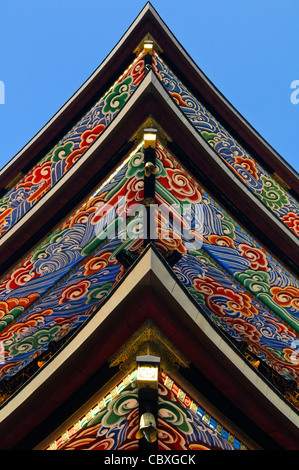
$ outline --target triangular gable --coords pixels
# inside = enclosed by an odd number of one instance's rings
[[[297,226],[299,219],[298,215],[299,211],[298,201],[283,187],[275,180],[275,176],[270,175],[228,132],[192,94],[180,80],[176,77],[159,56],[155,54],[154,70],[170,94],[180,107],[194,126],[207,141],[228,166],[240,179],[248,189],[260,199],[271,212],[272,212],[298,236],[299,232]]]
[[[1,186],[4,186],[12,180],[22,168],[26,166],[31,158],[43,153],[42,148],[51,147],[51,140],[64,132],[66,122],[74,122],[83,116],[86,103],[95,104],[95,94],[100,90],[105,90],[108,81],[111,85],[123,71],[123,64],[129,64],[132,59],[132,44],[136,44],[133,49],[150,33],[158,42],[164,58],[167,58],[168,64],[173,70],[188,79],[187,86],[191,89],[197,90],[201,97],[204,105],[209,102],[210,111],[221,118],[222,122],[227,129],[234,129],[242,142],[246,142],[251,149],[253,155],[257,154],[264,162],[267,167],[273,169],[298,195],[298,179],[294,171],[275,151],[250,125],[226,99],[194,62],[187,52],[167,26],[151,4],[148,1],[142,10],[114,48],[82,86],[35,137],[16,156],[1,172]]]
[[[88,411],[60,434],[56,434],[55,438],[46,450],[138,450],[138,440],[136,436],[138,432],[138,388],[136,380],[137,370],[135,369],[127,375],[104,396],[98,399]],[[201,407],[181,388],[175,382],[170,376],[161,372],[159,379],[158,417],[158,450],[208,450],[212,449],[223,450],[246,450],[247,446],[205,410]],[[42,450],[42,444],[37,448]]]

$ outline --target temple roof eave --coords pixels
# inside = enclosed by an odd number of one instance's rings
[[[115,351],[119,347],[134,334],[137,328],[150,316],[171,340],[192,363],[208,376],[210,381],[235,403],[246,414],[269,435],[286,448],[296,448],[298,441],[299,418],[297,412],[284,400],[275,391],[251,365],[247,363],[215,326],[211,322],[187,293],[167,264],[153,248],[149,247],[137,261],[112,293],[102,305],[53,358],[0,409],[0,430],[2,437],[2,449],[10,448],[42,422],[104,364]],[[155,308],[150,312],[139,305],[138,315],[132,305],[138,298],[140,303],[142,299],[158,302],[155,315]],[[16,424],[22,419],[22,427]],[[39,408],[33,405],[39,401]],[[5,431],[14,429],[13,433]],[[166,312],[170,310],[170,318]],[[120,325],[116,330],[115,325]]]

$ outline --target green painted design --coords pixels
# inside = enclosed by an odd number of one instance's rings
[[[200,304],[204,305],[205,303],[205,295],[203,293],[198,291],[198,290],[193,287],[189,287],[188,290],[192,297]]]
[[[114,219],[109,223],[110,224],[105,225],[102,229],[98,231],[97,235],[87,244],[85,245],[81,251],[81,256],[85,256],[89,254],[104,240],[114,236],[115,235],[115,231],[120,224],[122,226],[123,221],[123,217],[118,217]]]
[[[140,179],[144,177],[144,156],[143,152],[137,152],[131,159],[128,164],[128,165],[125,176],[127,178],[135,177],[138,179]],[[163,176],[163,177],[167,177],[167,172],[164,166],[162,161],[160,159],[156,159],[155,165],[156,167],[156,177]]]
[[[62,159],[68,157],[71,153],[74,146],[74,144],[73,142],[69,142],[64,145],[65,146],[60,146],[55,149],[53,153],[52,160],[53,162],[57,162]]]
[[[99,413],[88,424],[89,427],[93,426],[99,423],[104,427],[114,427],[122,422],[127,413],[134,409],[138,407],[138,389],[136,383],[132,383],[114,399],[110,397],[109,404],[105,398],[105,402],[108,406]]]
[[[132,81],[132,77],[127,77],[120,83],[116,84],[113,88],[108,94],[105,99],[105,105],[103,109],[103,113],[107,114],[108,113],[113,113],[118,110],[123,106],[129,95],[130,89],[130,85]]]
[[[164,420],[175,426],[182,432],[188,434],[192,434],[193,430],[192,426],[187,417],[186,409],[181,405],[177,402],[170,401],[169,399],[165,399],[160,395],[158,404],[159,414]]]
[[[138,178],[143,178],[144,174],[144,155],[142,151],[135,153],[129,161],[127,167],[126,173],[125,174],[125,178],[129,178],[134,177]]]
[[[6,315],[1,318],[0,325],[0,330],[4,329],[4,328],[17,318],[19,314],[20,314],[24,311],[24,307],[22,306],[15,306],[10,310],[9,314]]]
[[[269,274],[264,271],[260,271],[249,269],[242,272],[236,272],[234,276],[239,281],[248,289],[257,296],[261,293],[270,293],[270,285]]]
[[[160,159],[156,159],[155,165],[156,167],[156,178],[161,176],[162,177],[167,177],[167,172],[164,166],[162,161]]]
[[[283,307],[278,305],[273,299],[272,295],[268,293],[261,293],[257,295],[257,298],[263,302],[266,306],[276,314],[284,321],[289,325],[298,333],[299,333],[299,323],[297,319]]]
[[[11,345],[9,340],[4,341],[5,347],[8,351],[9,354],[13,357],[19,356],[31,351],[42,348],[43,344],[47,344],[51,341],[55,340],[59,334],[61,330],[60,325],[55,325],[50,328],[45,329],[41,329],[37,331],[32,334],[25,337],[21,340],[17,342],[13,341]]]
[[[221,222],[222,224],[224,234],[229,237],[233,239],[235,239],[235,227],[234,223],[227,219],[228,218],[223,218]]]
[[[270,208],[274,210],[279,209],[290,202],[285,192],[269,177],[261,176],[261,180],[263,181],[263,187],[261,192],[260,197],[265,204]]]
[[[197,258],[200,263],[202,263],[205,265],[214,266],[218,264],[213,260],[212,261],[211,257],[202,249],[198,250],[193,250],[189,251],[189,254]]]
[[[259,300],[263,302],[265,306],[266,306],[276,314],[284,321],[288,323],[295,331],[299,332],[299,325],[298,320],[283,307],[278,305],[273,299],[272,295],[270,291],[270,284],[269,275],[267,272],[248,269],[242,272],[238,272],[234,273],[234,277],[252,293]]]
[[[214,145],[222,140],[220,136],[218,134],[214,133],[209,133],[204,131],[200,133],[206,141],[213,147],[214,147]]]
[[[88,304],[100,301],[101,300],[110,292],[113,286],[113,282],[107,282],[103,284],[104,285],[94,287],[89,291],[87,295],[87,299],[85,303]]]
[[[284,351],[280,350],[277,348],[271,347],[267,347],[266,349],[281,361],[284,362],[286,361],[286,357],[285,356]]]

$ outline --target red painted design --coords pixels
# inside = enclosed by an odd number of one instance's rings
[[[299,309],[299,289],[295,287],[289,286],[283,287],[277,287],[275,286],[270,289],[273,296],[274,301],[278,303],[280,305],[284,307],[291,307],[291,306],[297,309]]]
[[[83,147],[90,146],[97,138],[101,132],[105,129],[105,125],[104,124],[100,124],[93,128],[94,129],[84,131],[81,136],[81,140],[80,144],[79,144],[81,148]]]
[[[159,182],[175,196],[181,200],[187,200],[188,202],[199,203],[202,199],[200,191],[194,184],[193,180],[189,179],[187,173],[181,169],[177,168],[168,168],[167,171],[167,177],[160,176]]]
[[[18,268],[13,271],[10,277],[10,279],[6,284],[6,288],[10,290],[12,290],[16,288],[24,285],[30,280],[39,276],[33,268],[33,264],[30,260],[26,260],[22,266]]]
[[[238,156],[235,159],[235,163],[242,166],[243,167],[250,173],[252,174],[255,179],[258,179],[258,171],[256,167],[255,162],[251,159]]]
[[[258,314],[258,311],[251,302],[251,298],[246,294],[241,292],[237,292],[230,288],[225,288],[213,279],[209,277],[203,278],[197,277],[193,283],[195,288],[205,295],[206,304],[213,312],[222,317],[227,315],[227,312],[235,318],[239,313],[247,317],[252,317]],[[226,302],[220,302],[218,298],[222,297]],[[214,299],[217,298],[217,301]]]
[[[281,220],[297,235],[299,235],[299,215],[294,213],[295,212],[287,212],[289,213],[281,217]]]
[[[267,266],[268,264],[266,255],[261,249],[244,244],[239,244],[239,248],[241,252],[241,255],[249,260],[250,260],[252,269],[267,271]]]
[[[85,268],[84,275],[87,276],[91,275],[107,266],[107,265],[112,263],[109,260],[109,258],[111,254],[111,252],[106,252],[100,256],[96,256],[94,257],[86,263]],[[116,265],[117,261],[116,259],[113,263]]]
[[[77,283],[67,287],[63,290],[60,297],[58,301],[60,305],[61,304],[66,302],[71,301],[77,300],[86,295],[88,291],[88,289],[91,283],[90,281],[86,279],[87,280],[82,280]]]

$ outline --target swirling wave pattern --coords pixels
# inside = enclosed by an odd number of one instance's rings
[[[215,324],[238,341],[245,340],[258,356],[285,377],[299,381],[299,365],[293,361],[294,341],[299,331],[298,282],[271,256],[227,213],[162,145],[157,144],[156,200],[166,206],[177,203],[179,208],[189,203],[199,209],[192,212],[192,217],[182,217],[183,212],[176,211],[177,220],[167,221],[159,219],[157,247],[163,254],[175,248],[184,255],[173,269],[178,278]],[[108,204],[115,208],[119,217],[127,212],[129,203],[137,204],[143,202],[143,151],[138,147],[106,182],[72,214],[16,266],[0,280],[0,340],[5,348],[5,360],[0,363],[0,379],[11,377],[48,347],[49,342],[57,340],[86,320],[114,288],[125,273],[116,259],[116,254],[122,247],[139,253],[143,245],[141,239],[97,237],[114,220],[110,213],[104,214],[103,208]],[[16,210],[27,208],[46,187],[49,175],[49,161],[55,164],[58,178],[62,169],[76,160],[82,150],[96,139],[101,129],[99,109],[95,106],[78,125],[74,134],[70,133],[26,178],[19,187],[3,198],[6,202],[10,199]],[[103,99],[107,103],[106,112],[112,114],[115,102],[113,93],[125,94],[119,102],[127,97],[128,88],[140,78],[137,68],[133,74],[127,73]],[[192,113],[203,112],[202,120],[206,137],[215,146],[224,131],[198,103],[194,103]],[[234,151],[239,166],[254,180],[261,180],[262,171],[237,147]],[[177,233],[176,224],[179,220],[189,231],[200,245],[187,246],[186,239],[171,238]],[[180,85],[180,89],[172,88],[173,97],[185,108],[190,97],[188,91]],[[137,234],[139,221],[135,216],[131,222],[132,233]],[[12,207],[1,206],[0,214],[10,217]],[[30,203],[22,199],[22,193],[30,194]],[[177,83],[172,75],[168,85],[172,87]],[[272,193],[272,182],[263,189]],[[278,201],[268,194],[271,206]],[[72,137],[79,132],[75,147]],[[163,80],[165,71],[161,67],[160,74]],[[165,434],[170,423],[165,420]],[[195,228],[190,225],[195,217]],[[74,150],[80,150],[74,157]],[[87,123],[94,125],[86,128]],[[281,209],[286,211],[285,204]]]
[[[245,449],[245,445],[236,439],[234,435],[217,422],[194,402],[185,392],[177,387],[170,377],[165,377],[163,373],[159,375],[158,406],[158,419],[157,423],[158,435],[158,450],[175,450],[220,449],[224,450]],[[138,443],[136,435],[139,428],[138,399],[138,390],[135,378],[133,381],[123,387],[116,387],[111,394],[101,400],[100,409],[98,404],[83,417],[73,426],[65,432],[52,443],[49,449],[66,450],[113,450],[138,449]]]
[[[45,239],[14,268],[1,279],[0,288],[0,340],[5,349],[5,361],[0,364],[0,379],[12,377],[36,357],[48,348],[49,342],[58,340],[85,321],[94,311],[95,305],[99,305],[119,282],[124,272],[122,265],[117,261],[115,255],[123,246],[136,251],[143,240],[115,237],[99,239],[98,235],[111,220],[102,209],[108,203],[122,214],[128,202],[124,196],[128,194],[133,202],[141,201],[139,194],[140,172],[136,163],[135,153],[138,153],[139,167],[143,165],[143,153],[138,149],[130,154],[123,165],[119,166],[112,178],[102,185],[75,211],[66,218],[56,230]],[[131,224],[135,223],[132,216]],[[134,186],[139,189],[133,191]]]
[[[258,356],[277,371],[286,378],[291,378],[299,382],[299,365],[290,359],[289,348],[294,347],[294,341],[299,331],[298,291],[298,281],[285,270],[274,257],[270,255],[235,221],[213,200],[203,188],[198,188],[201,193],[201,204],[203,209],[199,211],[201,219],[195,226],[202,230],[201,237],[202,242],[199,249],[186,249],[181,259],[173,268],[178,278],[205,312],[216,324],[237,341],[245,340],[255,351]],[[174,173],[173,168],[185,174],[184,169],[160,143],[158,155],[167,170],[167,178],[171,179]],[[165,201],[172,200],[165,194],[166,188],[172,192],[172,183],[165,184],[165,178],[162,192]],[[180,195],[176,193],[176,199],[180,200]],[[161,188],[158,184],[157,188],[158,194]],[[181,201],[186,202],[184,194]],[[191,176],[186,177],[192,182]]]
[[[174,386],[170,379],[170,387],[165,386],[166,381],[159,384],[159,397],[158,408],[159,420],[158,420],[160,447],[166,450],[176,449],[179,450],[185,450],[195,448],[196,443],[200,442],[208,448],[213,448],[225,450],[232,450],[234,447],[221,433],[216,431],[216,422],[209,417],[208,423],[206,412],[197,407],[192,412],[190,407],[193,402],[192,398],[186,396],[185,392]],[[174,388],[177,392],[176,394],[172,391]]]

